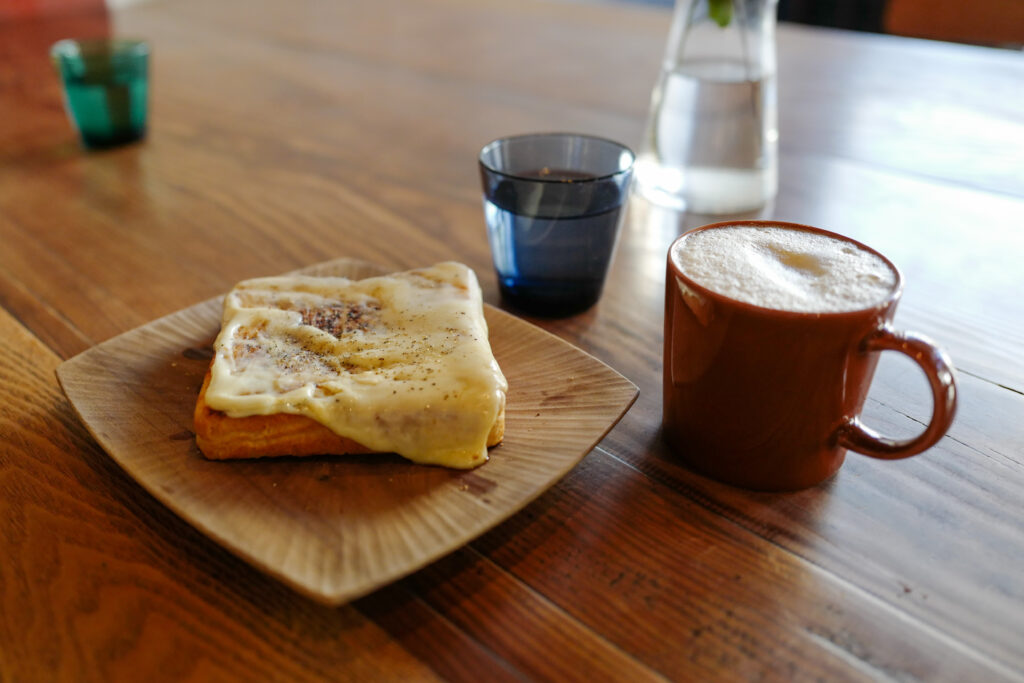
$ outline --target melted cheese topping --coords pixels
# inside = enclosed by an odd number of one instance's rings
[[[298,276],[261,278],[240,282],[225,299],[221,332],[216,341],[211,381],[205,398],[209,406],[232,417],[286,413],[306,415],[337,433],[377,451],[395,452],[415,462],[464,468],[476,466],[487,460],[486,440],[504,402],[507,384],[491,352],[479,285],[471,269],[459,263],[441,263],[430,268],[355,281],[343,278]]]

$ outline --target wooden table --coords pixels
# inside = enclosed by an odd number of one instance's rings
[[[47,22],[25,31],[5,27],[0,49],[0,666],[0,680],[588,680],[707,679],[985,681],[1024,678],[1024,174],[1024,56],[1012,52],[786,26],[779,28],[781,190],[763,215],[813,224],[854,236],[889,254],[908,279],[898,324],[939,339],[960,370],[961,408],[950,434],[925,455],[891,464],[851,455],[837,478],[798,494],[755,494],[716,484],[682,468],[660,439],[663,258],[672,238],[708,217],[672,214],[634,199],[605,296],[594,309],[570,319],[534,321],[615,367],[640,387],[640,398],[619,425],[559,484],[493,531],[421,571],[340,608],[319,606],[248,566],[168,511],[115,465],[82,427],[53,377],[57,364],[98,342],[227,290],[235,282],[348,255],[398,269],[456,257],[478,270],[488,302],[499,303],[482,223],[475,155],[484,142],[504,134],[561,129],[595,133],[637,145],[670,17],[666,11],[638,6],[526,0],[347,1],[157,0],[113,13],[114,32],[147,37],[153,45],[151,135],[144,144],[91,155],[79,150],[62,112],[58,85],[46,61]],[[925,385],[912,365],[885,356],[865,416],[881,430],[912,434],[930,414]]]

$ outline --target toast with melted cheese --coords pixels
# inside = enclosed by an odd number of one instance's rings
[[[427,268],[356,281],[334,277],[290,276],[243,280],[225,297],[222,328],[214,344],[215,355],[201,389],[195,412],[196,442],[205,457],[213,459],[394,452],[416,463],[472,468],[487,461],[487,448],[502,441],[507,383],[491,352],[479,285],[473,272],[462,264],[447,262]]]

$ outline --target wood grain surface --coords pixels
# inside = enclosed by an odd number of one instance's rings
[[[153,48],[150,136],[144,143],[100,153],[83,153],[66,121],[44,44],[60,28],[33,20],[31,31],[3,27],[0,43],[0,448],[0,680],[897,680],[958,681],[1024,680],[1024,276],[1018,262],[1024,252],[1024,57],[1019,52],[789,26],[779,27],[780,193],[772,205],[752,214],[815,225],[852,236],[886,253],[903,271],[907,288],[895,324],[931,336],[949,351],[959,372],[961,407],[951,431],[934,449],[903,462],[880,462],[852,454],[834,479],[798,494],[753,494],[706,480],[682,467],[660,440],[662,326],[665,251],[676,235],[711,218],[670,212],[633,198],[603,298],[593,309],[568,319],[531,321],[609,364],[640,387],[639,400],[605,439],[555,486],[488,533],[404,578],[338,608],[321,606],[238,559],[179,518],[118,467],[89,435],[56,384],[58,363],[108,339],[223,293],[237,281],[349,256],[400,270],[454,257],[477,270],[488,302],[501,307],[482,223],[476,154],[492,138],[523,132],[572,129],[638,145],[669,22],[668,10],[633,4],[520,0],[338,1],[154,0],[110,12],[114,33],[147,37]],[[894,436],[914,433],[930,415],[927,387],[914,366],[885,354],[869,398],[865,421]]]

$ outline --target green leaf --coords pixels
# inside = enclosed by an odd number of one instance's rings
[[[709,15],[720,27],[725,28],[730,23],[732,16],[732,0],[708,0],[709,6]]]

